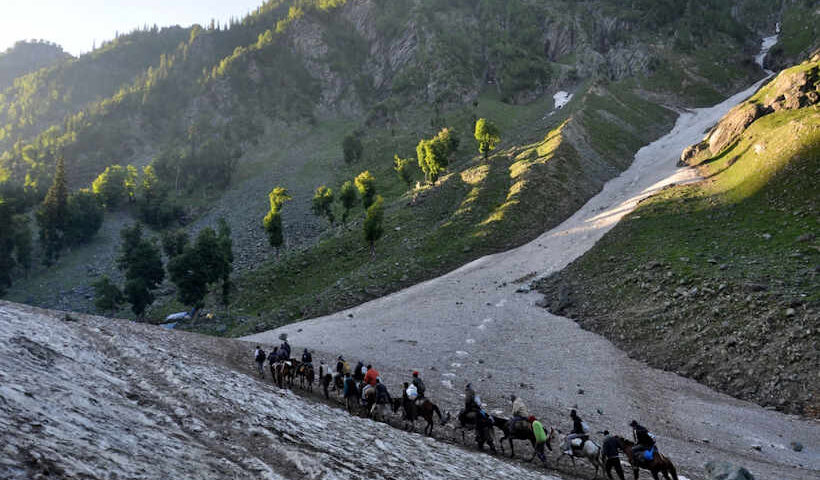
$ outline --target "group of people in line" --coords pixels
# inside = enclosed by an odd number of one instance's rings
[[[335,369],[331,370],[322,360],[319,367],[319,379],[328,398],[328,386],[339,387],[349,410],[355,402],[361,405],[365,403],[371,389],[375,389],[375,405],[388,405],[392,403],[392,399],[378,372],[372,365],[359,361],[353,369],[342,355],[338,355]],[[530,414],[522,398],[511,394],[512,410],[510,425],[520,422],[529,422],[535,438],[535,453],[542,462],[546,462],[544,447],[549,437],[543,424]],[[583,449],[584,443],[589,440],[589,428],[573,408],[570,413],[572,426],[563,446],[565,454],[572,455]],[[606,474],[611,480],[613,468],[620,479],[624,480],[624,474],[620,463],[618,439],[607,430],[603,430],[604,439],[601,449]],[[630,424],[636,444],[632,450],[634,455],[639,458],[651,459],[656,450],[654,435],[633,419]],[[291,348],[285,338],[279,347],[275,347],[268,356],[258,345],[254,354],[259,374],[264,376],[263,366],[265,361],[272,363],[290,360]],[[404,402],[414,403],[425,398],[426,388],[418,371],[413,371],[411,381],[403,383],[402,397]],[[491,418],[484,409],[480,398],[469,382],[465,387],[464,413],[475,412],[482,417]],[[306,347],[302,354],[302,363],[312,365],[312,354]]]
[[[512,416],[510,420],[510,431],[515,429],[514,423],[526,421],[530,423],[535,441],[535,453],[542,462],[547,463],[544,449],[548,436],[543,424],[530,414],[523,400],[515,395],[511,395],[510,399],[512,403]],[[615,470],[620,480],[624,480],[624,475],[619,456],[620,445],[617,437],[605,429],[602,433],[605,437],[601,446],[602,459],[607,476],[612,479],[611,471]],[[583,449],[584,445],[589,439],[589,427],[580,417],[574,408],[570,412],[572,427],[562,447],[566,455],[574,455]],[[647,428],[639,424],[636,420],[632,420],[629,425],[632,429],[633,437],[636,443],[632,450],[633,456],[638,459],[651,460],[656,452],[656,446],[654,436]],[[490,417],[483,408],[480,398],[469,382],[465,387],[465,412],[475,412],[484,417]]]

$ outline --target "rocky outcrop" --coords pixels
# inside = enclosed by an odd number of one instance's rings
[[[754,480],[755,477],[747,470],[745,468],[736,466],[727,462],[722,462],[710,461],[704,466],[709,480]]]
[[[680,158],[679,165],[694,165],[710,157],[717,155],[736,142],[747,128],[758,119],[771,113],[782,110],[792,110],[817,105],[820,101],[820,58],[814,58],[812,62],[786,70],[779,75],[750,100],[739,105],[733,109],[713,128],[702,141],[685,149]]]

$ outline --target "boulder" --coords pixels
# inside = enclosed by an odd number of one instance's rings
[[[708,480],[754,480],[754,476],[749,471],[742,467],[739,467],[727,462],[715,461],[706,462],[705,469]]]

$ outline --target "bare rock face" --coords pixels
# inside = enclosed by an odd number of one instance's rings
[[[695,165],[708,149],[708,156],[715,156],[734,143],[751,124],[761,117],[780,110],[792,110],[817,105],[820,101],[820,61],[812,61],[815,65],[809,68],[792,68],[781,73],[764,91],[762,96],[754,100],[740,104],[729,112],[708,134],[704,140],[685,149],[681,156],[679,165]]]

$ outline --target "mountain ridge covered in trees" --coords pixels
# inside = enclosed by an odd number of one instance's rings
[[[304,216],[316,187],[326,185],[334,191],[363,171],[371,171],[383,201],[385,223],[390,223],[400,202],[420,203],[455,172],[462,172],[478,153],[471,143],[478,116],[499,125],[501,143],[495,156],[486,155],[487,168],[500,155],[516,157],[530,142],[543,140],[544,130],[524,130],[516,119],[533,114],[557,89],[576,91],[581,103],[565,112],[576,117],[564,133],[580,156],[616,152],[619,163],[642,133],[627,133],[639,123],[629,111],[647,108],[627,92],[640,92],[657,102],[681,106],[707,105],[762,74],[749,59],[760,37],[770,32],[780,13],[771,3],[757,0],[696,2],[600,0],[587,2],[413,1],[276,0],[263,3],[253,14],[225,25],[143,28],[117,38],[90,53],[24,75],[0,93],[0,193],[23,225],[25,213],[37,208],[53,183],[58,159],[63,158],[68,190],[90,189],[111,217],[138,219],[155,229],[189,225],[195,231],[208,225],[208,217],[245,218],[229,204],[216,207],[223,195],[263,173],[273,181],[254,188],[253,227],[232,223],[240,267],[252,270],[266,241],[261,223],[269,190],[281,183],[295,198],[282,213],[284,244],[308,245],[329,229],[321,222]],[[436,155],[421,155],[418,170],[414,158],[420,141],[452,127],[463,147],[443,164],[427,162]],[[465,252],[441,263],[441,269],[487,249],[464,245]],[[350,211],[350,229],[365,216],[364,206]],[[412,160],[399,176],[392,171],[395,158]],[[589,133],[623,126],[623,136]],[[278,170],[303,174],[300,186]],[[561,115],[543,121],[539,128],[554,128]],[[790,2],[791,12],[807,8],[810,2]],[[349,208],[339,209],[325,218],[348,217]],[[293,239],[297,222],[306,225],[300,239]],[[414,179],[429,185],[411,195]],[[650,118],[668,123],[668,116],[654,111]],[[287,165],[270,161],[282,151]],[[496,238],[489,252],[507,244]],[[107,234],[109,250],[119,236]],[[317,160],[325,168],[309,171]],[[304,151],[289,156],[297,144]]]

